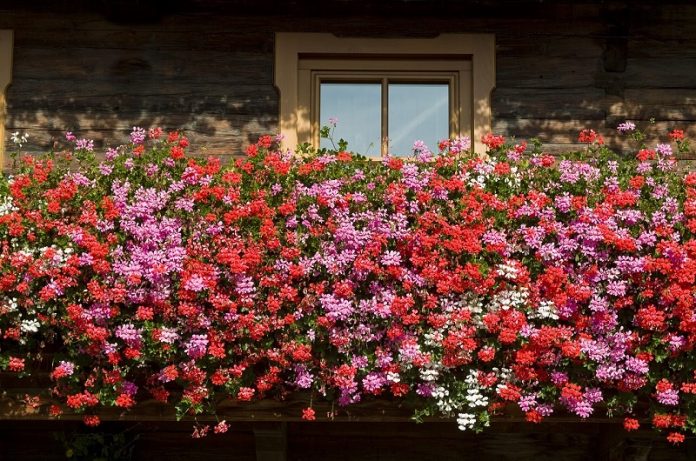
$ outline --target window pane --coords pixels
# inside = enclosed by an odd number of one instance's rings
[[[443,139],[449,138],[449,124],[450,120],[449,107],[449,85],[445,83],[439,84],[404,83],[391,83],[389,87],[389,120],[388,133],[390,144],[389,152],[393,155],[411,155],[414,141],[422,139],[431,150],[436,151],[438,142]]]
[[[320,83],[320,126],[329,126],[329,118],[335,118],[339,121],[333,134],[334,142],[338,142],[341,138],[346,140],[351,151],[365,155],[380,156],[381,120],[381,85],[377,83]],[[324,148],[332,148],[331,141],[322,138],[320,146]]]

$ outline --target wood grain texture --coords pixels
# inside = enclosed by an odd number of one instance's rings
[[[15,33],[14,83],[7,89],[8,130],[31,131],[30,151],[49,149],[62,130],[78,128],[108,144],[121,143],[132,125],[157,125],[186,129],[192,138],[205,144],[192,146],[212,154],[236,153],[261,133],[278,131],[278,94],[272,83],[273,34],[280,31],[337,32],[333,25],[341,14],[341,36],[385,37],[432,36],[438,33],[483,32],[497,34],[497,87],[491,100],[495,128],[508,135],[545,137],[552,145],[550,150],[572,147],[576,128],[590,126],[611,131],[621,115],[638,120],[691,121],[696,115],[689,98],[696,87],[691,72],[696,51],[696,5],[666,5],[655,12],[641,3],[632,7],[630,14],[610,13],[615,6],[592,3],[560,3],[515,8],[515,14],[502,14],[481,7],[453,22],[450,17],[461,8],[451,2],[422,15],[415,5],[400,6],[386,22],[379,5],[367,3],[363,10],[350,3],[303,12],[281,7],[277,16],[261,15],[257,9],[239,4],[239,10],[205,0],[198,8],[176,10],[155,22],[123,24],[109,21],[95,9],[83,8],[72,13],[25,8],[0,9],[0,28],[12,28]],[[628,52],[625,72],[606,72],[603,59],[618,16],[622,22]],[[652,93],[646,100],[641,92]]]

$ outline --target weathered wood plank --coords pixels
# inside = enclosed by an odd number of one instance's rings
[[[147,24],[117,24],[106,20],[96,12],[80,12],[62,17],[54,12],[10,9],[0,10],[0,27],[13,27],[20,31],[20,41],[28,47],[108,47],[126,49],[142,49],[144,44],[155,44],[161,49],[205,50],[225,47],[229,50],[252,49],[272,50],[272,36],[274,31],[299,31],[336,32],[335,21],[330,19],[331,15],[340,17],[341,29],[338,33],[345,35],[432,35],[438,32],[487,31],[497,30],[504,32],[516,30],[541,36],[584,37],[593,34],[602,34],[606,27],[596,19],[601,7],[581,4],[545,5],[539,9],[542,14],[504,15],[499,10],[493,15],[473,15],[470,6],[459,5],[469,14],[458,15],[456,22],[441,3],[436,9],[429,7],[425,17],[421,14],[406,16],[393,15],[385,22],[382,16],[369,15],[363,7],[348,14],[340,14],[336,8],[326,8],[319,12],[292,8],[283,15],[245,15],[236,8],[218,13],[204,8],[166,16],[159,22]],[[424,19],[429,23],[427,28],[422,27]]]
[[[506,31],[496,34],[496,56],[499,58],[536,56],[540,59],[549,57],[558,58],[597,58],[601,56],[604,49],[604,38],[585,36],[569,36],[549,35],[537,30],[515,30],[511,33]]]
[[[557,89],[591,87],[595,86],[596,81],[595,76],[601,65],[601,61],[596,58],[548,58],[541,60],[535,56],[515,58],[501,58],[496,61],[497,83],[497,88],[550,88]]]
[[[56,113],[49,109],[30,114],[24,113],[12,113],[7,119],[7,127],[12,128],[37,130],[46,129],[93,130],[110,130],[118,132],[129,132],[134,123],[144,127],[159,126],[170,128],[196,131],[212,135],[218,132],[239,132],[243,127],[255,125],[259,126],[271,123],[271,117],[261,117],[249,114],[199,113],[177,113],[109,111],[96,111],[84,112],[60,111]]]
[[[597,448],[608,427],[590,423],[525,425],[519,424],[497,424],[480,434],[458,432],[454,426],[429,424],[420,425],[396,424],[352,424],[339,422],[330,424],[306,424],[290,423],[288,427],[289,459],[301,459],[305,461],[334,460],[387,460],[414,461],[430,460],[434,461],[471,459],[516,461],[525,460],[600,460],[604,454],[598,452]],[[640,431],[639,435],[629,434],[617,428],[622,443],[626,448],[622,461],[638,461],[633,455],[633,449],[643,444],[652,444],[651,460],[660,459],[687,460],[687,449],[669,446],[662,437],[649,431]]]
[[[695,84],[693,70],[696,65],[696,57],[653,57],[649,58],[628,58],[625,73],[597,73],[597,83],[600,87],[619,83],[623,88],[630,89],[643,88],[648,89],[667,88],[693,89]]]
[[[696,39],[696,28],[693,27],[696,20],[696,5],[692,4],[684,4],[682,5],[672,5],[660,8],[643,5],[642,7],[632,9],[632,17],[630,23],[630,31],[633,36],[646,38],[669,39],[675,40],[684,39]]]
[[[615,98],[606,98],[604,90],[594,88],[566,89],[561,92],[555,89],[513,89],[505,87],[494,90],[491,101],[494,118],[518,118],[568,120],[600,120],[604,119],[611,104]]]
[[[646,121],[652,118],[664,121],[675,121],[675,126],[680,122],[684,122],[696,120],[696,89],[643,89],[639,90],[629,89],[624,92],[624,98],[613,103],[609,108],[608,115],[612,117]]]
[[[186,50],[167,51],[144,47],[138,50],[114,50],[90,48],[63,48],[59,54],[52,48],[23,48],[19,42],[14,49],[14,80],[19,81],[26,79],[76,79],[86,82],[101,80],[126,82],[135,85],[142,81],[154,79],[164,85],[175,81],[179,82],[186,81],[190,83],[210,81],[229,84],[272,84],[273,78],[272,67],[273,63],[272,54],[252,53],[247,52]]]
[[[213,50],[222,51],[273,52],[273,32],[268,26],[270,19],[262,17],[225,16],[212,18],[202,15],[188,15],[170,16],[155,24],[117,24],[106,20],[99,15],[82,14],[57,20],[56,15],[43,12],[23,12],[0,10],[0,24],[4,27],[12,27],[17,30],[21,47],[29,48],[89,48],[119,50],[141,50],[145,47],[168,51],[190,51]]]
[[[69,111],[100,112],[104,111],[157,112],[159,116],[178,113],[221,113],[248,114],[261,116],[278,113],[277,91],[271,84],[229,85],[222,82],[201,82],[195,85],[184,82],[173,82],[165,86],[157,82],[146,82],[136,85],[124,82],[89,81],[77,86],[73,80],[58,80],[24,79],[10,86],[6,94],[9,111],[18,114],[25,112],[32,113],[39,111]]]
[[[681,37],[671,39],[647,37],[632,37],[628,39],[628,57],[635,59],[648,59],[656,57],[667,58],[696,58],[696,36],[690,37]]]

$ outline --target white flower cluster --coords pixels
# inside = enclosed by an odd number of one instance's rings
[[[510,175],[500,176],[494,176],[496,184],[502,183],[510,187],[518,187],[521,183],[521,178],[518,172],[518,167],[513,165],[510,169]]]
[[[468,386],[478,387],[479,383],[478,382],[478,372],[475,370],[471,369],[468,374],[465,380],[466,384],[470,385]]]
[[[20,327],[21,331],[27,333],[34,333],[38,332],[38,331],[40,324],[37,319],[30,319],[26,320],[22,320]]]
[[[528,317],[530,318],[541,319],[558,320],[559,318],[555,304],[549,300],[544,300],[539,303],[536,310],[532,310]]]
[[[0,216],[3,216],[17,210],[13,203],[12,198],[9,194],[1,199],[0,200]]]
[[[522,308],[527,302],[529,294],[527,288],[520,288],[516,290],[504,290],[496,294],[491,301],[491,311],[504,310],[508,310],[512,308]]]
[[[436,386],[432,394],[439,412],[445,416],[451,416],[456,413],[457,421],[460,430],[475,429],[477,430],[489,425],[490,419],[487,410],[490,400],[490,394],[493,388],[485,388],[478,380],[479,370],[470,370],[463,382],[456,383],[452,388],[443,383]],[[441,376],[435,370],[421,370],[421,376],[424,381],[432,382]],[[494,368],[494,373],[499,376],[510,376],[510,370]]]
[[[442,331],[434,330],[424,334],[424,344],[429,347],[442,348],[442,340],[444,339],[444,335]]]
[[[495,163],[490,158],[477,165],[475,171],[472,172],[468,171],[463,175],[461,179],[465,181],[469,186],[478,187],[484,187],[491,174],[495,168]]]
[[[476,424],[477,419],[475,414],[467,413],[458,413],[457,418],[458,429],[463,431],[474,428]]]
[[[512,370],[509,368],[502,367],[504,368],[493,367],[492,370],[498,377],[500,382],[507,382],[511,380],[512,378]]]
[[[433,390],[432,395],[435,400],[437,406],[439,411],[445,416],[449,416],[452,412],[456,406],[454,402],[449,397],[449,390],[442,386],[438,386]]]
[[[500,263],[496,268],[496,273],[500,276],[505,278],[509,280],[515,280],[518,275],[518,269],[514,265],[506,263]]]
[[[11,133],[11,139],[14,144],[21,148],[28,140],[28,134],[25,133],[21,135],[19,131],[14,131],[16,132]]]
[[[478,297],[472,296],[473,299],[469,301],[468,306],[468,307],[472,314],[479,314],[483,313],[483,304],[482,300]]]
[[[437,381],[437,380],[440,375],[439,371],[436,369],[432,368],[426,369],[428,368],[422,368],[419,373],[422,380],[426,382],[433,382]]]
[[[481,393],[479,389],[473,388],[467,389],[466,401],[470,407],[485,407],[489,404],[489,399]]]

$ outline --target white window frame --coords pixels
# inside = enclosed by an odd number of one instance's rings
[[[495,39],[493,34],[443,34],[433,38],[345,38],[323,33],[276,33],[274,80],[280,94],[280,130],[284,138],[284,147],[294,148],[299,144],[307,142],[316,144],[316,116],[313,127],[312,117],[317,109],[311,107],[316,86],[308,76],[327,69],[313,69],[313,62],[351,62],[358,63],[362,60],[379,63],[379,59],[417,62],[425,57],[443,62],[460,60],[470,66],[470,73],[464,72],[457,85],[458,97],[458,131],[450,134],[471,136],[475,152],[484,153],[485,149],[480,140],[483,135],[491,131],[491,115],[490,96],[495,84]],[[351,65],[350,69],[358,72],[371,70]]]

